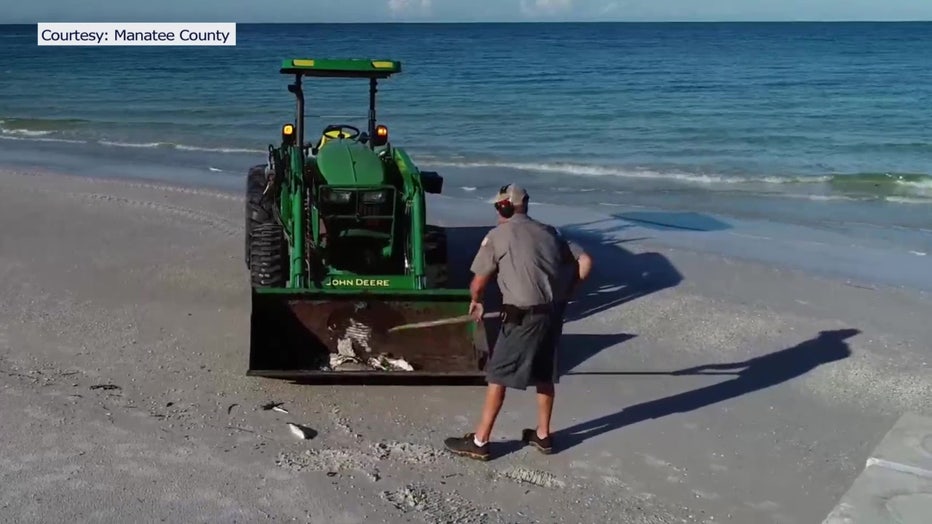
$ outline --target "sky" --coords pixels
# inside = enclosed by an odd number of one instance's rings
[[[273,0],[264,2],[253,0],[0,0],[5,6],[0,11],[0,23],[73,22],[289,22],[340,22],[415,21],[468,22],[493,21],[680,21],[803,20],[932,20],[932,0]]]

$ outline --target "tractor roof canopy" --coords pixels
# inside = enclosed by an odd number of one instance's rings
[[[386,78],[393,74],[401,72],[401,62],[392,60],[364,59],[324,59],[297,58],[284,60],[280,72],[284,74],[296,74],[304,76],[323,77],[376,78]]]

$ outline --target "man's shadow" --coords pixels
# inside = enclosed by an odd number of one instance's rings
[[[822,331],[817,337],[789,348],[741,362],[704,365],[668,373],[652,372],[644,374],[667,374],[672,376],[695,375],[736,375],[733,379],[690,391],[628,407],[616,412],[554,432],[555,451],[571,448],[591,438],[643,421],[691,411],[782,383],[805,374],[821,365],[845,359],[852,354],[846,340],[860,333],[857,329]]]
[[[655,292],[675,286],[682,282],[683,277],[667,258],[659,253],[649,252],[635,254],[621,247],[622,243],[640,239],[619,239],[619,233],[635,227],[663,231],[709,232],[730,229],[730,224],[704,214],[690,212],[642,211],[614,214],[607,220],[569,225],[563,228],[567,236],[582,245],[594,258],[594,271],[590,278],[591,283],[584,288],[584,293],[568,308],[566,320],[570,321],[582,319]]]
[[[566,322],[581,320],[659,291],[679,285],[683,279],[682,275],[665,256],[655,252],[633,253],[622,247],[619,241],[610,237],[589,234],[567,235],[593,257],[593,269],[588,280],[582,286],[575,297],[568,305],[565,317]]]
[[[667,258],[657,253],[634,253],[623,248],[617,238],[595,232],[582,232],[570,228],[568,236],[592,256],[594,263],[590,276],[567,307],[565,321],[581,320],[657,291],[678,285],[684,278]],[[491,228],[487,226],[447,227],[449,272],[448,276],[451,287],[468,287],[472,277],[470,266],[482,240]],[[601,335],[591,334],[577,335],[564,333],[560,346],[559,365],[561,374],[574,368],[604,349],[634,337],[627,333]],[[501,307],[501,293],[494,278],[486,289],[484,307],[487,312],[499,311]],[[489,348],[493,347],[501,323],[495,318],[483,321]]]

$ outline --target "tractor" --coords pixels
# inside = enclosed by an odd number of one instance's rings
[[[294,77],[287,90],[296,97],[296,120],[282,124],[279,145],[269,144],[267,164],[254,166],[247,171],[245,215],[245,260],[251,283],[250,346],[248,375],[293,380],[376,378],[480,378],[488,350],[482,322],[468,321],[469,290],[448,285],[446,229],[426,224],[426,195],[442,192],[443,178],[437,172],[421,171],[403,148],[390,143],[388,127],[376,121],[376,96],[379,81],[401,72],[401,63],[392,59],[284,59],[279,73]],[[318,134],[306,130],[303,79],[310,77],[369,79],[368,124],[365,130],[342,123],[329,124]]]

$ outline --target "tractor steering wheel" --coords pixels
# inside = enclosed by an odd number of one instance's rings
[[[333,124],[327,126],[321,133],[329,139],[347,139],[354,140],[358,138],[361,133],[359,129],[353,126],[344,124]]]

